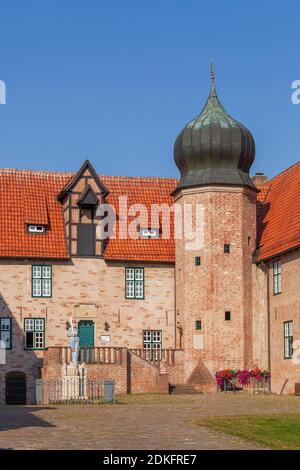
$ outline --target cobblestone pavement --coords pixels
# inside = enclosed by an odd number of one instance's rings
[[[213,395],[165,396],[154,395],[150,396],[124,397],[118,405],[70,405],[45,407],[31,406],[23,407],[7,406],[0,407],[0,449],[123,449],[175,449],[251,449],[260,448],[258,445],[195,425],[193,421],[209,416],[219,416],[300,412],[300,397],[293,397],[230,395]]]

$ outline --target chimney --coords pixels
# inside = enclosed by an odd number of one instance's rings
[[[257,186],[262,185],[268,181],[268,177],[263,173],[262,172],[258,172],[253,176],[251,178],[252,182]]]

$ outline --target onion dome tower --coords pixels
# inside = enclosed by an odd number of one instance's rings
[[[255,157],[255,144],[251,133],[245,126],[234,119],[227,113],[220,102],[215,89],[215,76],[212,64],[211,67],[211,87],[209,96],[202,112],[189,123],[179,134],[174,145],[174,156],[175,162],[181,174],[181,178],[177,190],[189,187],[212,184],[254,186],[249,176],[249,171]]]
[[[249,176],[249,171],[255,156],[255,148],[254,139],[248,129],[227,114],[217,96],[214,84],[214,71],[211,67],[211,90],[203,111],[181,131],[176,141],[174,151],[175,161],[181,173],[181,179],[173,194],[178,208],[182,217],[175,218],[180,236],[175,239],[175,283],[176,295],[175,304],[177,328],[179,332],[176,338],[176,348],[183,349],[183,368],[178,383],[193,385],[198,389],[210,391],[215,390],[215,373],[221,368],[247,369],[253,362],[253,325],[256,313],[251,310],[255,304],[252,297],[253,289],[253,254],[256,248],[256,201],[257,191]]]

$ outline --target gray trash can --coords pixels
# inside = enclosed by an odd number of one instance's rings
[[[112,380],[107,380],[105,381],[104,382],[104,402],[111,402],[115,403],[115,382]]]
[[[41,404],[42,402],[42,380],[40,379],[36,379],[35,384],[35,388],[36,404]]]

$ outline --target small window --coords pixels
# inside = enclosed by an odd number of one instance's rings
[[[95,256],[96,244],[96,224],[92,223],[78,223],[77,226],[77,256]]]
[[[159,239],[159,229],[157,228],[140,228],[139,234],[140,232],[140,238],[147,239]]]
[[[2,317],[1,319],[0,317],[0,339],[1,343],[0,347],[8,350],[12,349],[12,322],[11,318],[6,318]]]
[[[40,349],[44,349],[45,345],[45,319],[27,318],[23,320],[24,322],[25,343],[24,345],[25,349],[34,350]]]
[[[46,229],[47,228],[43,225],[28,225],[28,231],[31,233],[45,233]]]
[[[32,265],[32,297],[52,297],[52,266],[48,265]]]
[[[231,319],[231,311],[225,311],[225,321],[230,321]]]
[[[224,244],[224,253],[229,254],[230,252],[230,248],[231,248],[230,244]]]
[[[277,260],[273,262],[273,291],[275,295],[280,294],[281,292],[282,283],[281,276],[281,261],[279,260]]]
[[[145,330],[143,333],[143,348],[145,351],[147,360],[160,360],[161,358],[162,340],[162,332],[159,330]]]
[[[126,299],[144,299],[144,268],[125,268],[125,295]]]
[[[195,329],[197,330],[201,330],[202,325],[201,324],[201,320],[196,320],[195,325]]]
[[[201,264],[201,257],[200,256],[196,256],[195,259],[195,266],[200,266]]]
[[[291,321],[286,321],[288,322],[284,322],[284,358],[287,359],[292,358],[293,354],[293,322]]]

